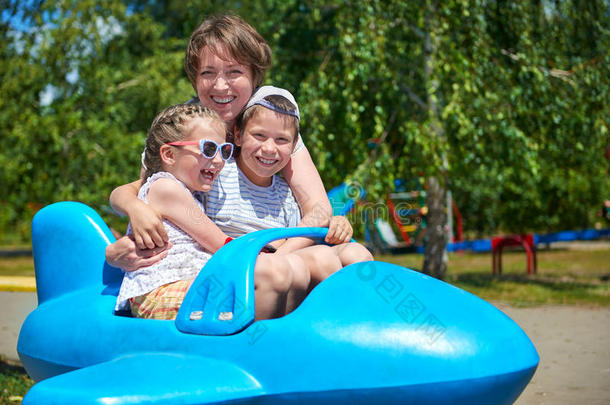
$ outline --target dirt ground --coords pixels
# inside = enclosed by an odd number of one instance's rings
[[[533,342],[541,358],[539,366],[532,380],[515,404],[520,405],[568,405],[578,404],[595,405],[610,404],[610,308],[591,308],[564,306],[544,306],[525,308],[517,308],[497,303],[497,306],[521,326]]]
[[[595,405],[610,404],[610,308],[591,308],[564,306],[544,306],[525,308],[517,308],[502,304],[495,304],[503,311],[519,324],[533,341],[541,358],[540,364],[532,380],[516,403],[518,405],[569,405],[578,404]],[[16,345],[19,329],[26,316],[36,305],[35,293],[0,292],[0,307],[4,309],[0,314],[0,355],[10,360],[17,360]]]
[[[28,292],[16,292],[0,291],[0,307],[3,311],[0,311],[0,356],[10,362],[18,362],[18,357],[16,348],[19,332],[24,320],[31,311],[36,308],[37,304],[36,293]]]

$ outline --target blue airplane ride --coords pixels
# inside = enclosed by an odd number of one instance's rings
[[[104,250],[114,239],[109,229],[96,212],[82,203],[62,202],[45,207],[34,217],[32,232],[38,299],[38,307],[29,315],[21,329],[17,349],[26,371],[37,383],[29,390],[22,404],[350,404],[512,404],[531,380],[540,359],[530,339],[517,324],[494,306],[456,287],[406,268],[378,261],[349,265],[317,286],[295,311],[279,319],[254,321],[254,263],[259,252],[266,243],[282,238],[301,236],[323,239],[327,228],[270,229],[245,235],[224,246],[205,265],[187,295],[175,321],[138,319],[115,313],[114,308],[123,273],[105,263]]]

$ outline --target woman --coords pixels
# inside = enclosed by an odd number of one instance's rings
[[[241,18],[233,15],[220,15],[206,18],[192,34],[185,54],[185,69],[198,97],[188,102],[199,102],[217,112],[231,130],[237,117],[248,101],[253,92],[262,82],[265,74],[271,63],[271,49],[259,33]],[[132,270],[149,265],[165,257],[167,249],[167,235],[163,226],[161,215],[139,200],[136,193],[142,183],[138,181],[116,188],[110,196],[111,205],[118,213],[128,215],[134,232],[133,238],[124,236],[106,249],[106,258],[111,265],[127,270]],[[299,143],[295,149],[290,162],[281,172],[290,186],[302,212],[301,226],[328,226],[332,210],[320,177],[307,149],[299,138]],[[336,244],[350,241],[351,229],[331,225],[325,242]],[[293,238],[279,247],[278,252],[288,252],[313,244],[307,238]],[[219,229],[211,236],[218,241],[217,245],[221,246],[226,237]]]

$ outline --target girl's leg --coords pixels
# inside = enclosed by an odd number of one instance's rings
[[[161,286],[154,290],[146,294],[129,299],[132,316],[140,318],[171,320],[175,319],[178,311],[187,292],[194,280],[193,278],[188,280],[182,280]]]

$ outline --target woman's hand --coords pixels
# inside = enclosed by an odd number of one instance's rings
[[[149,266],[157,262],[166,257],[171,244],[170,242],[161,247],[156,247],[152,249],[138,249],[132,235],[128,235],[121,238],[106,248],[105,254],[107,262],[112,266],[120,268],[127,272],[133,271],[143,267]]]
[[[350,242],[353,233],[353,229],[350,223],[345,216],[333,216],[330,220],[329,226],[329,230],[325,238],[325,243],[336,244],[340,244]]]
[[[167,245],[168,240],[168,236],[163,224],[163,218],[161,214],[150,205],[142,202],[138,199],[138,205],[134,204],[128,212],[133,238],[138,249],[144,250],[147,249],[161,248]]]

